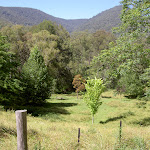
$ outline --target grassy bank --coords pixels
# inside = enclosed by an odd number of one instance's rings
[[[100,107],[98,112],[95,116],[95,122],[92,126],[90,111],[89,110],[83,101],[81,95],[78,100],[74,94],[70,95],[52,95],[51,99],[49,99],[47,104],[44,106],[32,108],[30,107],[26,108],[32,113],[27,115],[28,126],[28,144],[29,150],[35,149],[50,150],[70,150],[75,149],[96,150],[127,149],[127,150],[134,149],[143,149],[148,150],[150,147],[149,138],[150,140],[150,102],[140,101],[136,99],[128,99],[122,96],[114,96],[113,91],[108,91],[110,92],[105,92],[102,96],[103,103]],[[15,150],[17,145],[16,140],[16,126],[15,115],[14,111],[9,111],[5,112],[1,106],[0,117],[0,150]],[[119,127],[120,119],[122,122],[122,138],[120,143],[119,141]],[[81,130],[80,144],[78,144],[78,128],[82,129]]]

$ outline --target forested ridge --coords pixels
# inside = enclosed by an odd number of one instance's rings
[[[36,25],[40,23],[45,20],[48,20],[56,23],[57,24],[61,24],[68,32],[79,31],[88,30],[91,32],[95,32],[98,30],[102,30],[111,31],[112,27],[116,27],[120,23],[120,19],[119,14],[120,16],[122,7],[121,6],[117,6],[113,8],[112,8],[101,13],[89,19],[65,19],[55,17],[51,15],[49,15],[39,10],[30,8],[12,7],[0,7],[0,22],[2,22],[0,25],[2,26],[3,20],[4,20],[13,24],[20,24],[28,26],[31,26]]]
[[[112,31],[110,30],[114,27],[120,26],[118,25],[121,23],[120,18],[122,7],[123,6],[117,6],[102,12],[91,18],[86,22],[77,28],[77,30],[81,31],[86,30],[91,31],[89,32],[94,32],[98,30]]]
[[[6,107],[14,108],[18,105],[40,105],[46,102],[46,99],[50,97],[52,93],[68,93],[74,91],[72,83],[75,75],[78,75],[79,77],[84,79],[97,77],[103,80],[106,89],[115,89],[119,94],[124,93],[127,97],[132,98],[137,97],[141,99],[149,100],[150,96],[150,44],[149,25],[150,4],[148,0],[142,1],[132,0],[134,1],[126,0],[121,1],[123,7],[120,26],[113,29],[114,33],[108,32],[104,30],[98,30],[95,32],[83,31],[73,32],[71,35],[62,25],[58,25],[51,21],[46,20],[34,26],[14,25],[6,25],[0,29],[0,103]]]

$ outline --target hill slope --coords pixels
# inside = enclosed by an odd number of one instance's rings
[[[58,23],[56,24],[60,24],[68,30],[68,32],[72,32],[76,30],[81,31],[86,29],[92,32],[97,31],[95,30],[103,29],[107,31],[110,31],[112,27],[116,26],[119,24],[120,20],[119,18],[120,12],[122,8],[121,6],[117,6],[113,8],[112,8],[101,13],[97,15],[90,19],[73,19],[68,20],[60,18],[55,17],[51,15],[45,13],[39,10],[30,8],[14,7],[0,7],[0,21],[3,20],[4,20],[7,22],[14,24],[21,24],[30,26],[35,25],[40,23],[44,20],[48,20]]]
[[[119,25],[119,23],[121,23],[120,19],[121,9],[122,11],[122,6],[117,6],[115,7],[114,7],[108,10],[102,12],[88,20],[88,21],[79,27],[78,30],[82,31],[83,30],[89,30],[91,32],[95,32],[97,30],[102,30],[111,31],[112,27],[115,27]]]
[[[30,8],[14,7],[0,7],[0,20],[5,20],[12,23],[13,24],[19,24],[28,25],[30,26],[35,25],[40,23],[44,20],[48,20],[58,23],[56,24],[61,24],[63,26],[70,32],[72,32],[74,29],[75,28],[79,26],[87,21],[87,19],[81,19],[71,20],[67,20],[55,17],[47,14],[39,10]]]

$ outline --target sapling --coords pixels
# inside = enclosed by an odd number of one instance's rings
[[[89,108],[90,108],[91,113],[92,117],[92,125],[94,122],[94,116],[98,110],[99,106],[103,103],[102,102],[100,98],[101,95],[104,89],[104,87],[103,80],[99,79],[98,80],[95,76],[95,79],[91,79],[87,80],[87,83],[85,85],[86,92],[84,96],[84,100]]]

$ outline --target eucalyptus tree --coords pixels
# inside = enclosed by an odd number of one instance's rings
[[[98,68],[97,69],[105,82],[111,87],[117,87],[117,89],[121,89],[121,91],[128,95],[136,97],[137,96],[143,96],[143,95],[145,91],[145,83],[140,77],[144,72],[146,68],[148,68],[150,64],[150,51],[148,42],[146,42],[149,36],[150,25],[149,22],[150,8],[150,4],[148,0],[142,0],[144,1],[136,0],[122,0],[121,3],[123,7],[121,18],[122,22],[120,26],[116,28],[114,28],[114,32],[120,35],[118,39],[117,38],[116,43],[111,43],[109,48],[110,49],[101,51],[99,55],[94,61],[99,63],[100,64]]]

